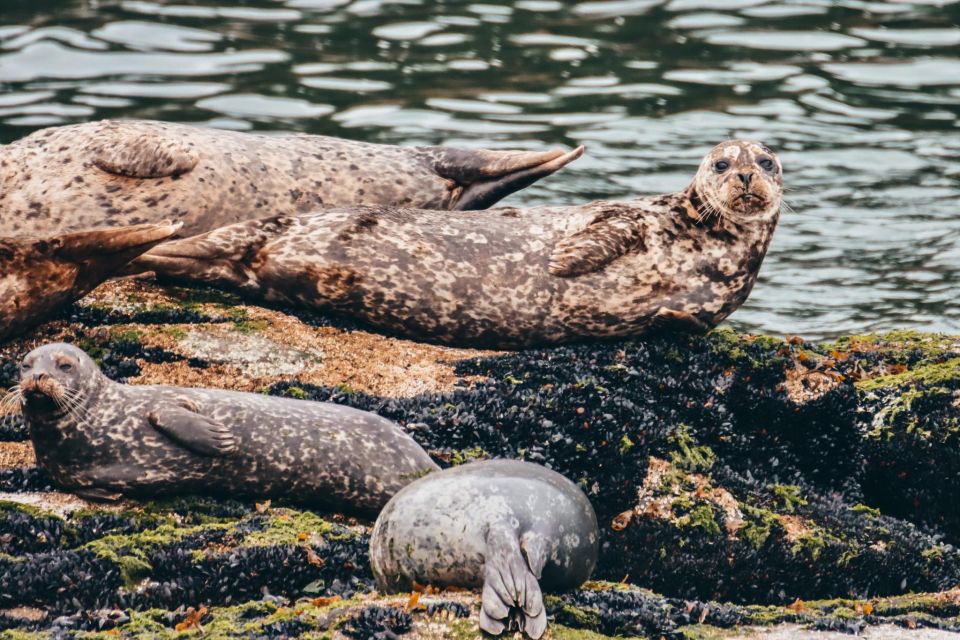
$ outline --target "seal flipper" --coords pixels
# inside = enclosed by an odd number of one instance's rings
[[[225,456],[237,450],[237,442],[227,426],[182,406],[169,406],[151,412],[148,416],[149,423],[160,432],[178,444],[198,454],[208,456]]]
[[[435,149],[439,154],[434,167],[440,176],[454,181],[457,187],[447,205],[450,210],[475,210],[488,208],[506,196],[518,191],[555,172],[582,156],[585,148],[580,146],[570,152],[556,150],[543,152],[443,149]]]
[[[280,215],[227,226],[200,235],[164,243],[132,261],[125,271],[127,275],[152,271],[158,276],[175,280],[182,279],[222,287],[234,287],[244,292],[249,286],[250,293],[259,293],[259,287],[253,263],[262,248],[296,223],[298,218]]]
[[[107,142],[93,149],[93,165],[106,172],[119,176],[143,179],[156,179],[186,173],[193,169],[199,161],[199,156],[194,150],[177,140],[152,131],[143,131],[131,141],[126,143],[126,137],[112,139],[107,129]]]
[[[84,499],[99,502],[114,502],[119,501],[122,497],[122,493],[114,492],[102,488],[90,487],[74,490],[76,495]]]
[[[644,250],[645,226],[636,217],[614,209],[602,212],[583,229],[564,238],[557,243],[550,257],[549,274],[559,277],[573,277],[598,271],[626,253],[636,249]]]
[[[501,633],[514,621],[534,640],[540,639],[546,628],[547,622],[542,593],[535,574],[525,558],[515,531],[503,523],[493,523],[488,532],[484,571],[484,585],[482,595],[480,618],[480,628],[496,636]],[[542,569],[543,563],[538,560],[539,564],[538,570]]]

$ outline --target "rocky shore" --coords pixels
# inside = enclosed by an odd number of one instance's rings
[[[0,383],[12,385],[18,357],[42,341],[71,340],[95,356],[109,376],[130,382],[212,386],[343,403],[377,412],[398,422],[444,466],[490,457],[522,458],[552,467],[582,485],[595,506],[605,536],[595,582],[574,593],[550,597],[551,638],[803,638],[810,630],[865,634],[869,637],[952,637],[960,626],[960,548],[960,337],[905,332],[860,336],[814,345],[796,337],[747,336],[721,329],[704,336],[603,343],[507,353],[446,349],[383,336],[346,322],[282,309],[256,307],[215,291],[158,287],[148,282],[128,280],[106,284],[61,318],[2,348]],[[243,503],[220,496],[98,506],[52,490],[42,470],[36,469],[21,421],[8,415],[0,425],[0,631],[0,638],[153,636],[363,638],[478,638],[475,594],[423,588],[422,593],[386,597],[374,592],[366,546],[370,523],[301,510],[293,504]]]

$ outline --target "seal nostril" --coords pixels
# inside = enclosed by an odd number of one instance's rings
[[[738,177],[744,186],[749,186],[752,179],[753,173],[738,173]]]

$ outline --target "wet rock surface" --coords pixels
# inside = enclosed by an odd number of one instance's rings
[[[579,483],[592,500],[605,534],[597,580],[577,592],[548,597],[552,638],[739,637],[750,629],[774,625],[776,637],[799,637],[808,630],[876,635],[919,630],[932,634],[960,631],[960,528],[955,507],[960,481],[960,338],[903,332],[813,345],[796,338],[751,337],[720,329],[704,337],[657,338],[641,342],[614,342],[511,353],[443,349],[371,334],[345,321],[244,305],[240,300],[205,290],[171,289],[128,281],[107,284],[55,322],[2,347],[0,383],[14,384],[17,358],[42,341],[72,340],[97,358],[110,378],[131,382],[205,385],[343,403],[396,419],[443,467],[490,457],[520,458],[552,467]],[[302,510],[295,504],[258,504],[194,498],[100,506],[53,492],[45,473],[32,465],[21,420],[7,415],[0,426],[0,628],[5,636],[150,635],[161,637],[200,632],[216,637],[477,638],[475,594],[435,592],[388,599],[375,593],[365,548],[370,524]],[[270,352],[271,367],[254,367],[225,349],[193,348],[213,344],[252,345]]]

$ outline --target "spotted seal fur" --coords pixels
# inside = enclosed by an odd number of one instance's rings
[[[589,578],[597,562],[599,541],[598,522],[589,500],[572,481],[539,465],[513,460],[495,460],[467,464],[429,475],[410,484],[394,496],[377,519],[370,540],[370,560],[380,590],[388,592],[410,591],[414,584],[482,588],[480,627],[496,635],[511,627],[523,630],[535,640],[543,634],[547,624],[541,589],[555,592],[576,588]]]
[[[637,336],[656,329],[704,331],[716,325],[741,306],[751,292],[779,217],[783,173],[777,156],[760,142],[736,141],[723,142],[707,153],[687,190],[621,202],[601,201],[566,207],[507,208],[453,213],[391,208],[344,208],[292,217],[277,216],[226,227],[191,239],[163,244],[137,260],[137,265],[166,276],[232,288],[248,296],[303,305],[357,317],[373,325],[411,338],[472,347],[512,348],[589,339]]]
[[[268,136],[154,121],[105,121],[43,129],[0,149],[0,236],[30,235],[171,220],[184,223],[183,234],[189,236],[232,223],[278,213],[295,214],[330,206],[364,204],[419,207],[434,209],[481,209],[557,170],[579,157],[584,150],[542,152],[471,150],[443,147],[404,147],[366,143],[313,135]]]
[[[438,467],[400,427],[378,415],[339,405],[220,390],[119,384],[107,379],[84,351],[67,344],[48,344],[29,353],[21,363],[21,380],[13,396],[18,400],[40,463],[59,487],[93,499],[115,499],[121,496],[158,496],[193,493],[264,498],[277,497],[319,508],[373,517],[401,487]]]
[[[16,334],[46,319],[62,306],[79,299],[134,258],[162,241],[171,238],[179,229],[180,225],[160,224],[105,229],[43,237],[0,238],[0,340]]]

